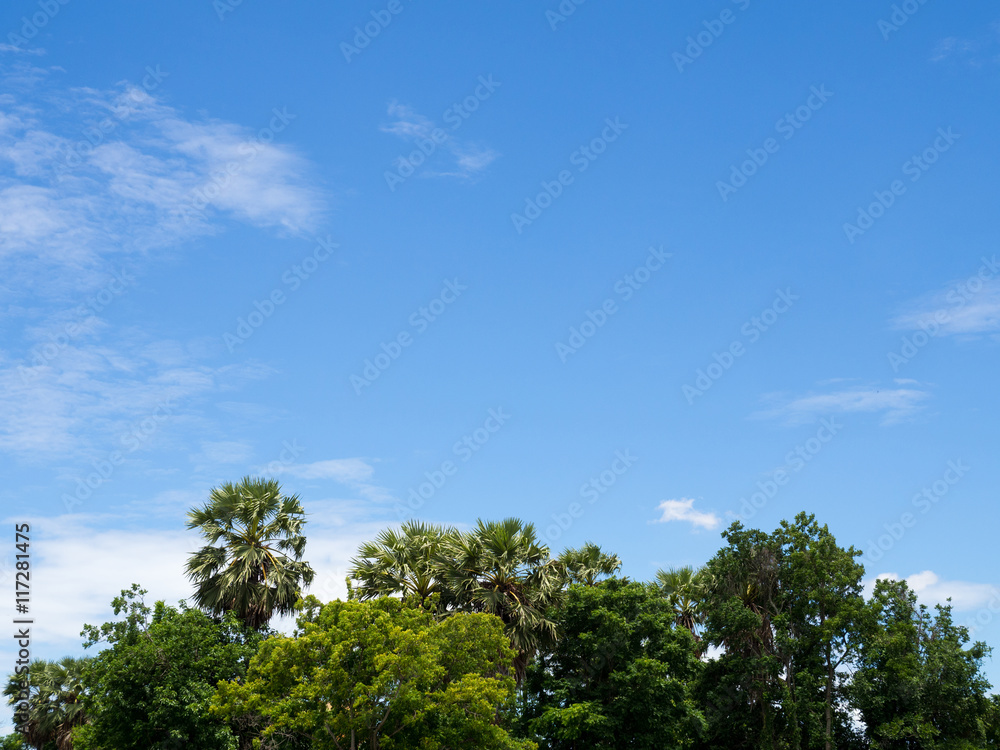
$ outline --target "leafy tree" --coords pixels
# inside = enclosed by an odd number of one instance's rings
[[[134,586],[113,601],[115,615],[125,614],[122,619],[99,626],[85,626],[86,648],[103,641],[109,645],[92,660],[83,677],[89,689],[84,702],[92,721],[76,730],[73,746],[79,750],[148,750],[152,748],[195,747],[205,750],[235,750],[238,741],[231,728],[208,714],[209,701],[219,680],[240,678],[263,635],[247,627],[231,613],[218,622],[199,610],[183,607],[179,610],[158,601],[152,610],[141,600],[146,591]]]
[[[774,620],[782,614],[782,599],[779,578],[780,545],[769,534],[756,530],[746,530],[737,522],[721,534],[728,543],[707,564],[710,581],[706,596],[706,620],[704,638],[708,643],[721,648],[723,653],[707,663],[699,690],[699,698],[705,707],[709,726],[706,747],[750,748],[775,746],[787,738],[787,725],[784,708],[787,695],[782,679],[783,661],[776,648]]]
[[[690,747],[704,729],[704,718],[693,702],[689,687],[701,668],[690,632],[676,625],[674,611],[657,586],[614,579],[591,586],[572,585],[556,619],[563,637],[532,666],[525,684],[528,697],[524,721],[542,746],[554,750],[609,750],[628,747],[643,750]]]
[[[794,726],[792,732],[802,747],[844,747],[857,741],[853,723],[844,702],[844,688],[847,678],[846,667],[854,663],[860,644],[858,629],[864,602],[862,595],[864,568],[854,560],[863,553],[854,548],[842,549],[825,525],[820,527],[813,516],[800,512],[792,523],[783,520],[773,536],[780,549],[778,578],[782,593],[782,612],[775,622],[778,639],[777,649],[783,661],[790,720]]]
[[[73,747],[71,737],[74,728],[85,723],[83,674],[89,660],[66,657],[58,661],[37,660],[31,663],[27,675],[10,675],[3,691],[10,705],[18,704],[27,677],[28,699],[28,712],[24,735],[15,737],[17,741],[39,750],[50,747],[65,750]]]
[[[355,590],[360,600],[396,595],[414,598],[422,606],[432,608],[439,617],[464,611],[494,614],[502,620],[517,655],[513,668],[518,684],[522,680],[526,666],[538,648],[554,641],[557,632],[546,611],[558,598],[564,586],[566,570],[563,564],[550,558],[548,548],[538,542],[534,525],[510,518],[499,522],[479,520],[475,529],[466,533],[412,521],[403,525],[399,532],[385,531],[376,540],[362,546],[352,564],[350,575],[357,583]],[[592,562],[601,566],[615,565],[617,558],[603,555]]]
[[[455,615],[438,624],[429,613],[393,598],[381,598],[371,602],[335,601],[323,606],[313,597],[307,598],[295,637],[268,639],[251,662],[246,683],[222,682],[213,703],[215,714],[227,717],[259,713],[269,721],[261,735],[261,748],[284,747],[282,743],[307,741],[314,750],[391,750],[396,749],[445,750],[472,748],[479,750],[532,750],[533,744],[512,739],[506,729],[514,694],[514,682],[506,673],[514,656],[498,618],[479,614]]]
[[[27,743],[24,736],[15,732],[7,735],[0,738],[0,750],[29,750],[32,746]]]
[[[849,748],[860,742],[844,694],[847,674],[858,655],[857,623],[864,603],[861,595],[863,567],[855,562],[858,550],[841,548],[826,526],[819,526],[812,515],[801,513],[791,523],[784,521],[773,534],[745,529],[737,522],[722,534],[728,544],[707,564],[705,639],[723,652],[707,664],[699,692],[709,720],[706,747],[744,747]]]
[[[538,542],[534,526],[512,517],[499,522],[479,520],[471,532],[448,538],[443,546],[442,558],[443,576],[460,610],[493,614],[502,619],[517,655],[514,661],[515,676],[519,685],[523,679],[527,665],[538,649],[555,642],[558,629],[546,610],[558,601],[563,588],[563,580],[559,563],[549,557],[549,549]]]
[[[188,576],[197,585],[195,602],[211,614],[220,615],[232,609],[242,621],[256,630],[265,629],[273,613],[290,614],[300,596],[300,588],[313,582],[314,571],[302,558],[306,541],[301,532],[305,522],[303,509],[297,496],[285,497],[277,481],[247,477],[237,484],[227,483],[213,490],[206,505],[189,513],[188,529],[199,529],[208,544],[193,555],[187,565]]]
[[[696,627],[703,624],[705,616],[703,603],[706,593],[707,572],[703,569],[696,571],[689,566],[679,568],[661,569],[656,572],[656,580],[674,611],[678,623],[694,635],[696,640],[701,640],[696,632]]]
[[[986,696],[989,685],[980,672],[981,663],[990,651],[981,641],[966,647],[969,637],[967,628],[953,625],[950,606],[936,606],[937,613],[933,618],[924,605],[917,605],[916,596],[903,581],[879,580],[864,613],[860,662],[850,687],[850,698],[860,712],[866,728],[866,738],[877,750],[985,747],[993,708]]]
[[[599,546],[591,542],[587,542],[579,548],[564,550],[557,560],[565,567],[567,583],[578,583],[590,586],[596,585],[600,576],[614,576],[620,569],[622,564],[620,559],[617,555],[604,553]]]
[[[993,750],[1000,747],[1000,695],[990,695],[988,709],[984,721],[985,747]]]
[[[362,545],[352,563],[348,576],[358,582],[354,588],[358,599],[363,601],[382,596],[414,597],[423,607],[436,599],[441,610],[453,603],[453,596],[442,580],[441,552],[444,542],[457,536],[457,530],[422,523],[414,520],[403,523],[399,531],[389,529],[381,532],[375,540]]]

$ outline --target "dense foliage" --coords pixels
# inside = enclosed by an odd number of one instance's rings
[[[461,614],[438,623],[427,613],[395,599],[382,598],[372,602],[335,601],[323,606],[311,596],[294,637],[268,639],[252,661],[246,681],[221,683],[214,703],[215,713],[229,718],[258,713],[268,721],[262,733],[264,747],[303,746],[318,750],[420,748],[427,750],[454,750],[465,747],[486,750],[530,750],[531,744],[514,740],[506,730],[512,716],[515,693],[514,679],[509,675],[514,655],[498,618],[479,614]]]
[[[237,484],[227,483],[212,490],[208,504],[189,512],[188,529],[199,529],[207,544],[190,558],[187,568],[188,577],[196,584],[195,602],[208,612],[219,615],[232,611],[251,628],[264,629],[274,613],[291,614],[302,585],[311,583],[315,572],[302,558],[307,538],[301,533],[305,522],[303,509],[297,496],[284,496],[277,481],[247,477]]]
[[[146,750],[161,747],[198,747],[207,750],[236,750],[236,735],[229,725],[213,717],[207,708],[220,680],[241,678],[262,637],[230,614],[217,621],[199,610],[170,608],[159,601],[151,611],[142,600],[143,591],[134,587],[114,601],[115,614],[125,614],[124,619],[98,627],[86,626],[87,646],[103,641],[110,646],[94,658],[83,675],[88,688],[85,704],[90,721],[75,732],[72,746],[81,750]]]
[[[9,704],[29,700],[24,733],[0,738],[0,750],[134,750],[196,748],[200,750],[533,750],[651,749],[960,750],[1000,747],[1000,696],[991,696],[980,666],[991,650],[953,622],[950,604],[928,611],[904,581],[879,580],[866,600],[858,550],[840,546],[829,530],[804,513],[769,533],[735,523],[722,534],[724,545],[702,568],[662,569],[647,583],[617,577],[622,560],[592,543],[554,555],[538,538],[533,525],[520,520],[480,521],[469,532],[411,521],[361,546],[349,572],[349,600],[324,603],[301,593],[314,574],[303,558],[305,514],[296,497],[284,497],[276,481],[249,479],[213,490],[209,503],[189,516],[208,543],[188,562],[199,608],[146,605],[137,584],[112,602],[117,620],[84,629],[85,645],[104,647],[94,658],[33,662],[27,675],[10,675],[3,690]],[[272,615],[297,611],[297,629],[287,637],[269,629]]]
[[[530,735],[554,750],[635,748],[645,750],[691,746],[706,728],[702,713],[691,697],[691,689],[702,666],[696,655],[693,638],[687,630],[676,626],[673,606],[654,585],[612,579],[597,586],[572,586],[556,620],[562,634],[557,644],[533,664],[526,685],[524,721]]]

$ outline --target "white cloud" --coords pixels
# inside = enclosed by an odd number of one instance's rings
[[[392,499],[391,493],[385,488],[369,482],[374,473],[374,468],[367,460],[360,458],[322,460],[307,464],[293,464],[280,467],[269,467],[268,471],[308,480],[332,480],[348,486],[356,490],[366,499],[376,502],[384,502]]]
[[[206,441],[201,444],[203,459],[213,463],[234,464],[244,464],[249,461],[253,453],[253,448],[249,443],[238,441]]]
[[[120,591],[136,582],[149,591],[147,602],[163,600],[172,605],[182,598],[190,602],[194,591],[183,570],[189,556],[204,544],[196,530],[178,529],[109,528],[110,524],[122,524],[122,516],[72,514],[53,517],[18,517],[17,522],[32,524],[32,590],[31,613],[36,620],[37,656],[56,659],[61,653],[42,653],[48,643],[63,647],[78,643],[83,623],[98,624],[113,617],[109,604]],[[318,501],[305,503],[309,518],[304,531],[307,538],[305,557],[316,571],[316,580],[307,591],[325,600],[346,596],[345,578],[350,560],[363,542],[374,537],[385,525],[362,518],[363,507],[351,501]],[[0,564],[0,583],[9,565],[9,560]],[[184,491],[185,501],[191,498]]]
[[[675,521],[690,522],[693,526],[710,530],[717,528],[721,522],[720,518],[714,513],[710,512],[697,511],[693,509],[694,499],[681,499],[663,500],[656,508],[662,512],[660,517],[652,523],[665,523]]]
[[[436,140],[432,137],[436,127],[435,123],[406,105],[393,102],[388,106],[388,114],[395,119],[392,123],[381,127],[382,131],[392,134],[414,144],[418,141],[430,141],[436,144],[451,157],[455,165],[439,169],[425,169],[421,174],[428,177],[451,177],[468,178],[482,171],[500,155],[494,150],[468,142],[462,142],[449,133],[442,130]],[[407,156],[401,156],[400,161],[405,160]]]
[[[31,523],[32,589],[30,616],[34,619],[32,648],[34,658],[59,659],[62,655],[83,653],[80,633],[84,624],[98,624],[115,619],[109,602],[134,582],[147,590],[147,605],[161,599],[174,606],[182,598],[193,604],[193,589],[184,572],[188,557],[204,544],[197,531],[181,528],[166,530],[122,527],[123,517],[117,516],[75,514],[52,517],[17,517],[17,523]],[[306,503],[309,516],[305,531],[307,541],[305,556],[316,572],[314,583],[306,591],[326,601],[347,596],[345,580],[350,561],[363,541],[373,538],[385,524],[363,520],[361,507],[351,502],[323,501]],[[10,584],[14,571],[10,559],[0,560],[0,584]],[[290,633],[295,618],[276,618],[271,625]],[[5,644],[0,653],[6,664],[13,663],[13,654]]]
[[[233,388],[262,375],[254,367],[237,364],[213,367],[200,364],[197,357],[175,342],[147,342],[140,333],[126,332],[105,345],[88,341],[86,335],[63,346],[53,358],[33,366],[0,357],[0,411],[5,417],[0,423],[0,450],[32,460],[75,454],[79,458],[103,457],[111,450],[139,450],[173,431],[166,426],[196,423],[203,428],[197,401],[211,393]]]
[[[988,63],[1000,63],[1000,57],[997,53],[997,48],[1000,41],[1000,22],[995,22],[990,25],[989,30],[979,35],[975,38],[963,38],[952,36],[942,39],[935,46],[929,59],[933,62],[941,62],[948,59],[954,59],[975,68],[979,68]]]
[[[899,422],[919,411],[930,394],[925,391],[912,388],[885,389],[876,387],[856,387],[822,394],[812,394],[791,399],[771,409],[760,411],[753,414],[753,418],[781,418],[792,424],[800,424],[813,421],[823,415],[841,413],[883,413],[882,424],[887,425]],[[771,396],[768,400],[777,401],[779,397]]]
[[[293,476],[305,479],[331,479],[341,482],[357,482],[370,478],[374,471],[373,467],[363,459],[357,458],[349,458],[345,459],[332,459],[305,464],[293,465],[284,468],[283,471]]]
[[[978,45],[972,40],[966,39],[962,39],[952,36],[940,40],[935,46],[930,59],[933,62],[940,62],[956,54],[963,55],[967,55],[975,51]]]
[[[294,115],[280,108],[263,114],[254,128],[207,118],[191,118],[158,98],[156,92],[125,84],[116,90],[74,89],[61,84],[58,72],[22,64],[0,68],[0,78],[10,91],[0,123],[0,258],[30,266],[34,277],[46,283],[17,286],[50,295],[68,290],[78,293],[86,279],[79,270],[90,271],[122,253],[165,250],[198,236],[220,231],[220,220],[234,220],[298,235],[313,231],[325,214],[326,198],[311,180],[312,166],[288,145],[278,145],[284,131],[294,129]]]
[[[278,145],[285,128],[294,128],[294,115],[281,109],[263,113],[256,129],[203,117],[192,118],[158,98],[157,92],[125,84],[114,90],[66,87],[57,68],[45,69],[19,61],[0,68],[5,93],[0,103],[0,298],[10,319],[20,318],[19,335],[5,336],[0,353],[0,450],[31,457],[77,452],[88,458],[120,447],[119,439],[164,402],[175,404],[169,416],[175,421],[199,419],[191,404],[201,396],[268,373],[252,366],[205,367],[205,342],[155,341],[140,331],[112,330],[101,318],[120,294],[134,294],[135,276],[115,287],[111,279],[125,267],[140,275],[142,259],[152,251],[167,253],[191,238],[219,231],[223,221],[233,220],[290,234],[310,232],[324,216],[326,197],[308,178],[313,168],[288,146]],[[206,447],[216,460],[232,463],[249,456],[231,444]],[[210,198],[199,214],[183,210],[200,193]],[[272,142],[262,128],[281,130]],[[168,76],[140,73],[150,81]]]
[[[942,580],[939,575],[929,570],[924,570],[906,577],[907,584],[917,595],[921,602],[929,605],[946,604],[949,597],[955,611],[969,611],[979,609],[1000,598],[1000,589],[992,584],[961,581],[950,581]],[[883,579],[892,580],[900,580],[898,573],[888,572],[878,575],[866,583],[866,595],[870,596],[874,589],[875,581]]]
[[[924,296],[909,305],[907,310],[893,318],[891,324],[894,329],[908,331],[925,330],[936,336],[976,335],[1000,333],[1000,279],[991,279],[969,286],[969,281],[954,284],[944,290]]]

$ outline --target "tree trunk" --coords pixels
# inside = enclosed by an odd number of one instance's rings
[[[827,646],[827,667],[826,702],[826,727],[825,750],[831,750],[832,744],[832,710],[834,671],[829,643]]]

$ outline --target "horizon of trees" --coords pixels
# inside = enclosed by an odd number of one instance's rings
[[[138,583],[113,600],[114,621],[83,627],[84,647],[103,646],[92,658],[33,661],[27,676],[29,692],[26,732],[0,739],[0,750],[146,750],[150,748],[367,750],[476,748],[565,750],[627,748],[794,748],[906,750],[1000,748],[1000,701],[980,670],[991,649],[954,623],[950,604],[927,609],[904,581],[880,580],[866,601],[859,549],[841,547],[826,527],[804,512],[769,533],[734,523],[721,534],[724,544],[704,567],[659,570],[651,582],[620,577],[621,559],[591,542],[553,555],[531,524],[515,518],[484,522],[467,531],[412,520],[381,532],[359,548],[348,575],[348,599],[325,602],[304,593],[315,573],[305,559],[305,512],[298,496],[285,496],[274,479],[248,478],[213,489],[205,506],[190,510],[187,524],[206,540],[183,571],[195,586],[194,606],[146,605]],[[295,613],[298,625],[288,637],[269,628],[273,615]],[[9,675],[3,692],[12,706],[24,687],[22,676]]]

